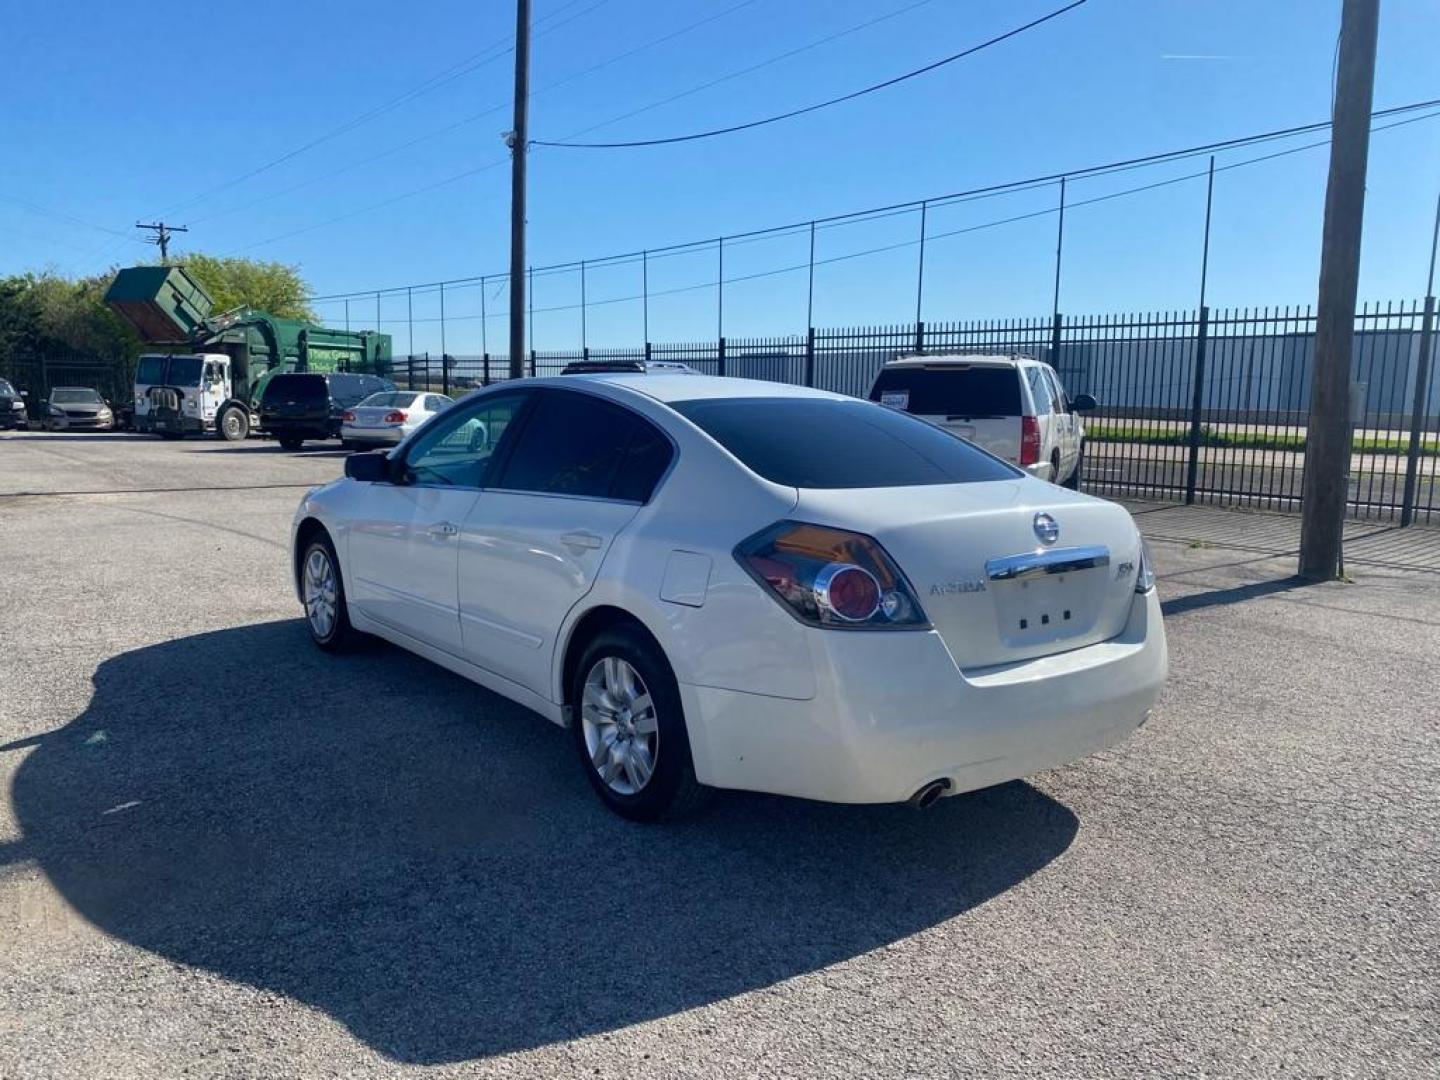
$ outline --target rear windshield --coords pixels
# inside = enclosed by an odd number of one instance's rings
[[[913,486],[1014,479],[1022,474],[996,458],[934,425],[867,402],[806,398],[736,398],[673,402],[672,407],[706,432],[761,477],[786,486],[827,489]]]
[[[406,392],[379,392],[371,395],[360,402],[360,406],[371,407],[406,408],[412,406],[418,394]]]
[[[267,403],[279,400],[301,402],[328,402],[329,394],[324,376],[316,374],[285,374],[274,377],[266,387],[262,400]]]
[[[1009,417],[1022,415],[1019,383],[1016,368],[948,365],[944,367],[898,367],[882,369],[870,394],[872,400],[919,415],[980,417],[991,416]]]

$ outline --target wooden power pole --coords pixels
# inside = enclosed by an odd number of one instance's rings
[[[1325,205],[1311,396],[1307,428],[1299,573],[1310,580],[1332,580],[1339,576],[1351,449],[1350,384],[1379,12],[1379,0],[1344,0],[1332,121],[1332,136]]]
[[[509,374],[511,378],[522,378],[526,336],[526,278],[525,274],[526,186],[526,164],[527,150],[530,18],[530,0],[518,0],[515,43],[514,118],[512,131],[506,136],[512,155],[511,253],[510,266]]]
[[[187,227],[171,226],[162,221],[154,223],[137,223],[136,228],[150,231],[154,233],[149,242],[156,244],[160,249],[162,264],[168,264],[168,243],[173,233],[180,232],[188,232]]]

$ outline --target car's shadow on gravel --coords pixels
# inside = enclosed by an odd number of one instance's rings
[[[71,724],[42,738],[20,768],[11,792],[25,847],[73,907],[107,933],[172,960],[294,997],[330,1014],[380,1053],[409,1063],[451,1062],[562,1041],[689,1009],[845,960],[948,920],[1014,886],[1064,852],[1078,829],[1072,812],[1024,782],[948,800],[923,813],[904,807],[840,807],[751,795],[723,794],[697,820],[648,828],[619,821],[593,798],[572,755],[569,733],[417,658],[380,644],[341,659],[319,654],[296,619],[197,635],[121,654],[96,669],[92,702]]]

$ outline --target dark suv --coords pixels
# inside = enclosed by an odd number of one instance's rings
[[[0,377],[0,429],[13,427],[23,429],[27,426],[27,412],[23,396],[6,380]]]
[[[375,375],[344,373],[283,373],[271,378],[264,391],[259,408],[259,426],[262,431],[278,439],[282,447],[291,450],[298,449],[304,440],[340,439],[343,412],[375,392],[396,390],[393,382]]]

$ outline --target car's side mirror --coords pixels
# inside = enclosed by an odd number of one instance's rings
[[[28,390],[21,390],[20,393],[21,397],[26,398],[30,396]]]
[[[345,459],[344,471],[347,478],[365,482],[382,482],[392,478],[392,464],[386,452],[372,452],[353,453]]]
[[[1098,400],[1092,395],[1087,393],[1083,393],[1075,396],[1072,401],[1072,410],[1079,412],[1094,411],[1098,406]]]

